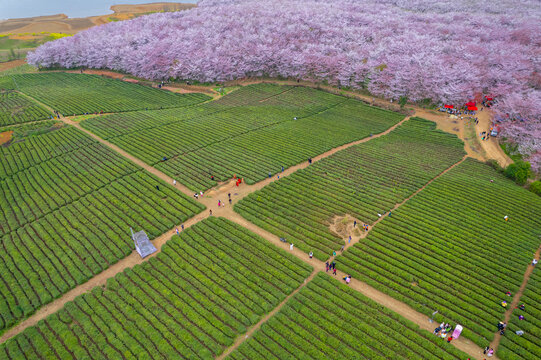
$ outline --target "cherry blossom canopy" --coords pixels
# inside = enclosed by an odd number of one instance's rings
[[[430,100],[436,103],[461,104],[489,93],[498,101],[491,107],[497,118],[507,122],[502,129],[506,137],[519,142],[519,150],[535,161],[534,168],[541,168],[541,8],[538,0],[455,0],[451,2],[432,0],[207,0],[198,2],[198,7],[182,12],[160,13],[94,27],[75,35],[44,44],[28,55],[29,64],[44,66],[107,68],[150,79],[188,79],[203,82],[220,82],[239,78],[268,76],[323,81],[333,85],[362,89],[388,99],[404,97],[413,102]]]

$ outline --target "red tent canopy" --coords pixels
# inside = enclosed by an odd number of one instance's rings
[[[444,107],[447,108],[452,109],[455,107],[452,105],[445,104]]]
[[[469,103],[468,101],[465,105],[469,107],[471,106],[475,106],[477,104],[475,102],[471,101]]]
[[[470,111],[476,111],[479,109],[475,106],[469,106],[466,108]]]
[[[491,97],[486,97],[487,102],[488,101],[492,101],[494,99]]]

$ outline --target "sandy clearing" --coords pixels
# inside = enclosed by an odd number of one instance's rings
[[[501,167],[505,167],[513,162],[505,153],[500,147],[498,139],[493,137],[488,138],[490,139],[484,141],[480,140],[480,143],[482,147],[486,153],[487,158],[493,159],[497,160]],[[479,106],[479,109],[484,109],[477,112],[477,117],[479,121],[475,128],[476,130],[476,136],[480,139],[479,134],[484,131],[489,132],[492,125],[492,121],[493,115],[490,109],[485,107]]]

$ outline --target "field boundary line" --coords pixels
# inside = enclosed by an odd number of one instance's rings
[[[519,289],[515,295],[514,295],[509,307],[504,314],[504,322],[507,323],[509,322],[512,314],[515,309],[518,305],[532,273],[535,267],[531,265],[531,262],[529,262],[526,269],[524,273],[523,280]],[[495,352],[498,350],[502,336],[499,331],[498,331],[494,337],[493,341],[491,345]],[[541,247],[540,245],[535,253],[534,258],[539,260],[541,253]]]
[[[49,118],[47,119],[43,119],[39,120],[31,121],[20,123],[7,125],[1,126],[0,127],[2,130],[11,128],[19,126],[26,126],[38,123],[40,123],[48,121],[60,121],[56,119],[54,120]]]
[[[252,335],[255,332],[265,323],[273,317],[285,304],[315,277],[320,270],[314,269],[311,274],[305,279],[301,285],[297,288],[282,301],[272,310],[265,315],[255,324],[249,328],[247,332],[238,336],[237,337],[232,345],[225,349],[225,350],[222,354],[215,358],[217,360],[221,360],[225,359],[228,355],[239,347],[243,343],[249,339]]]

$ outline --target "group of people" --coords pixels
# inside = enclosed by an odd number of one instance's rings
[[[488,346],[486,346],[484,350],[484,355],[485,353],[488,357],[492,357],[494,353],[494,352],[493,348],[491,348]]]
[[[330,269],[331,270],[333,271],[333,275],[335,275],[337,274],[336,263],[335,261],[332,261],[330,264],[328,260],[326,263],[326,271],[327,273]]]
[[[443,339],[447,338],[447,342],[449,343],[452,341],[453,337],[451,333],[452,327],[450,324],[442,322],[439,326],[435,328],[433,334],[442,338]]]
[[[364,231],[368,231],[368,226],[367,224],[363,224],[363,227]],[[357,222],[358,221],[354,220],[353,227],[356,228]],[[349,238],[349,242],[351,242],[351,235]],[[379,213],[378,216],[379,214],[381,218],[381,216]]]
[[[480,136],[483,141],[485,141],[489,139],[490,137],[490,133],[486,131],[484,131],[480,133]]]
[[[193,195],[196,200],[203,197],[203,193],[201,190],[198,194],[198,192],[193,193],[195,194]]]

